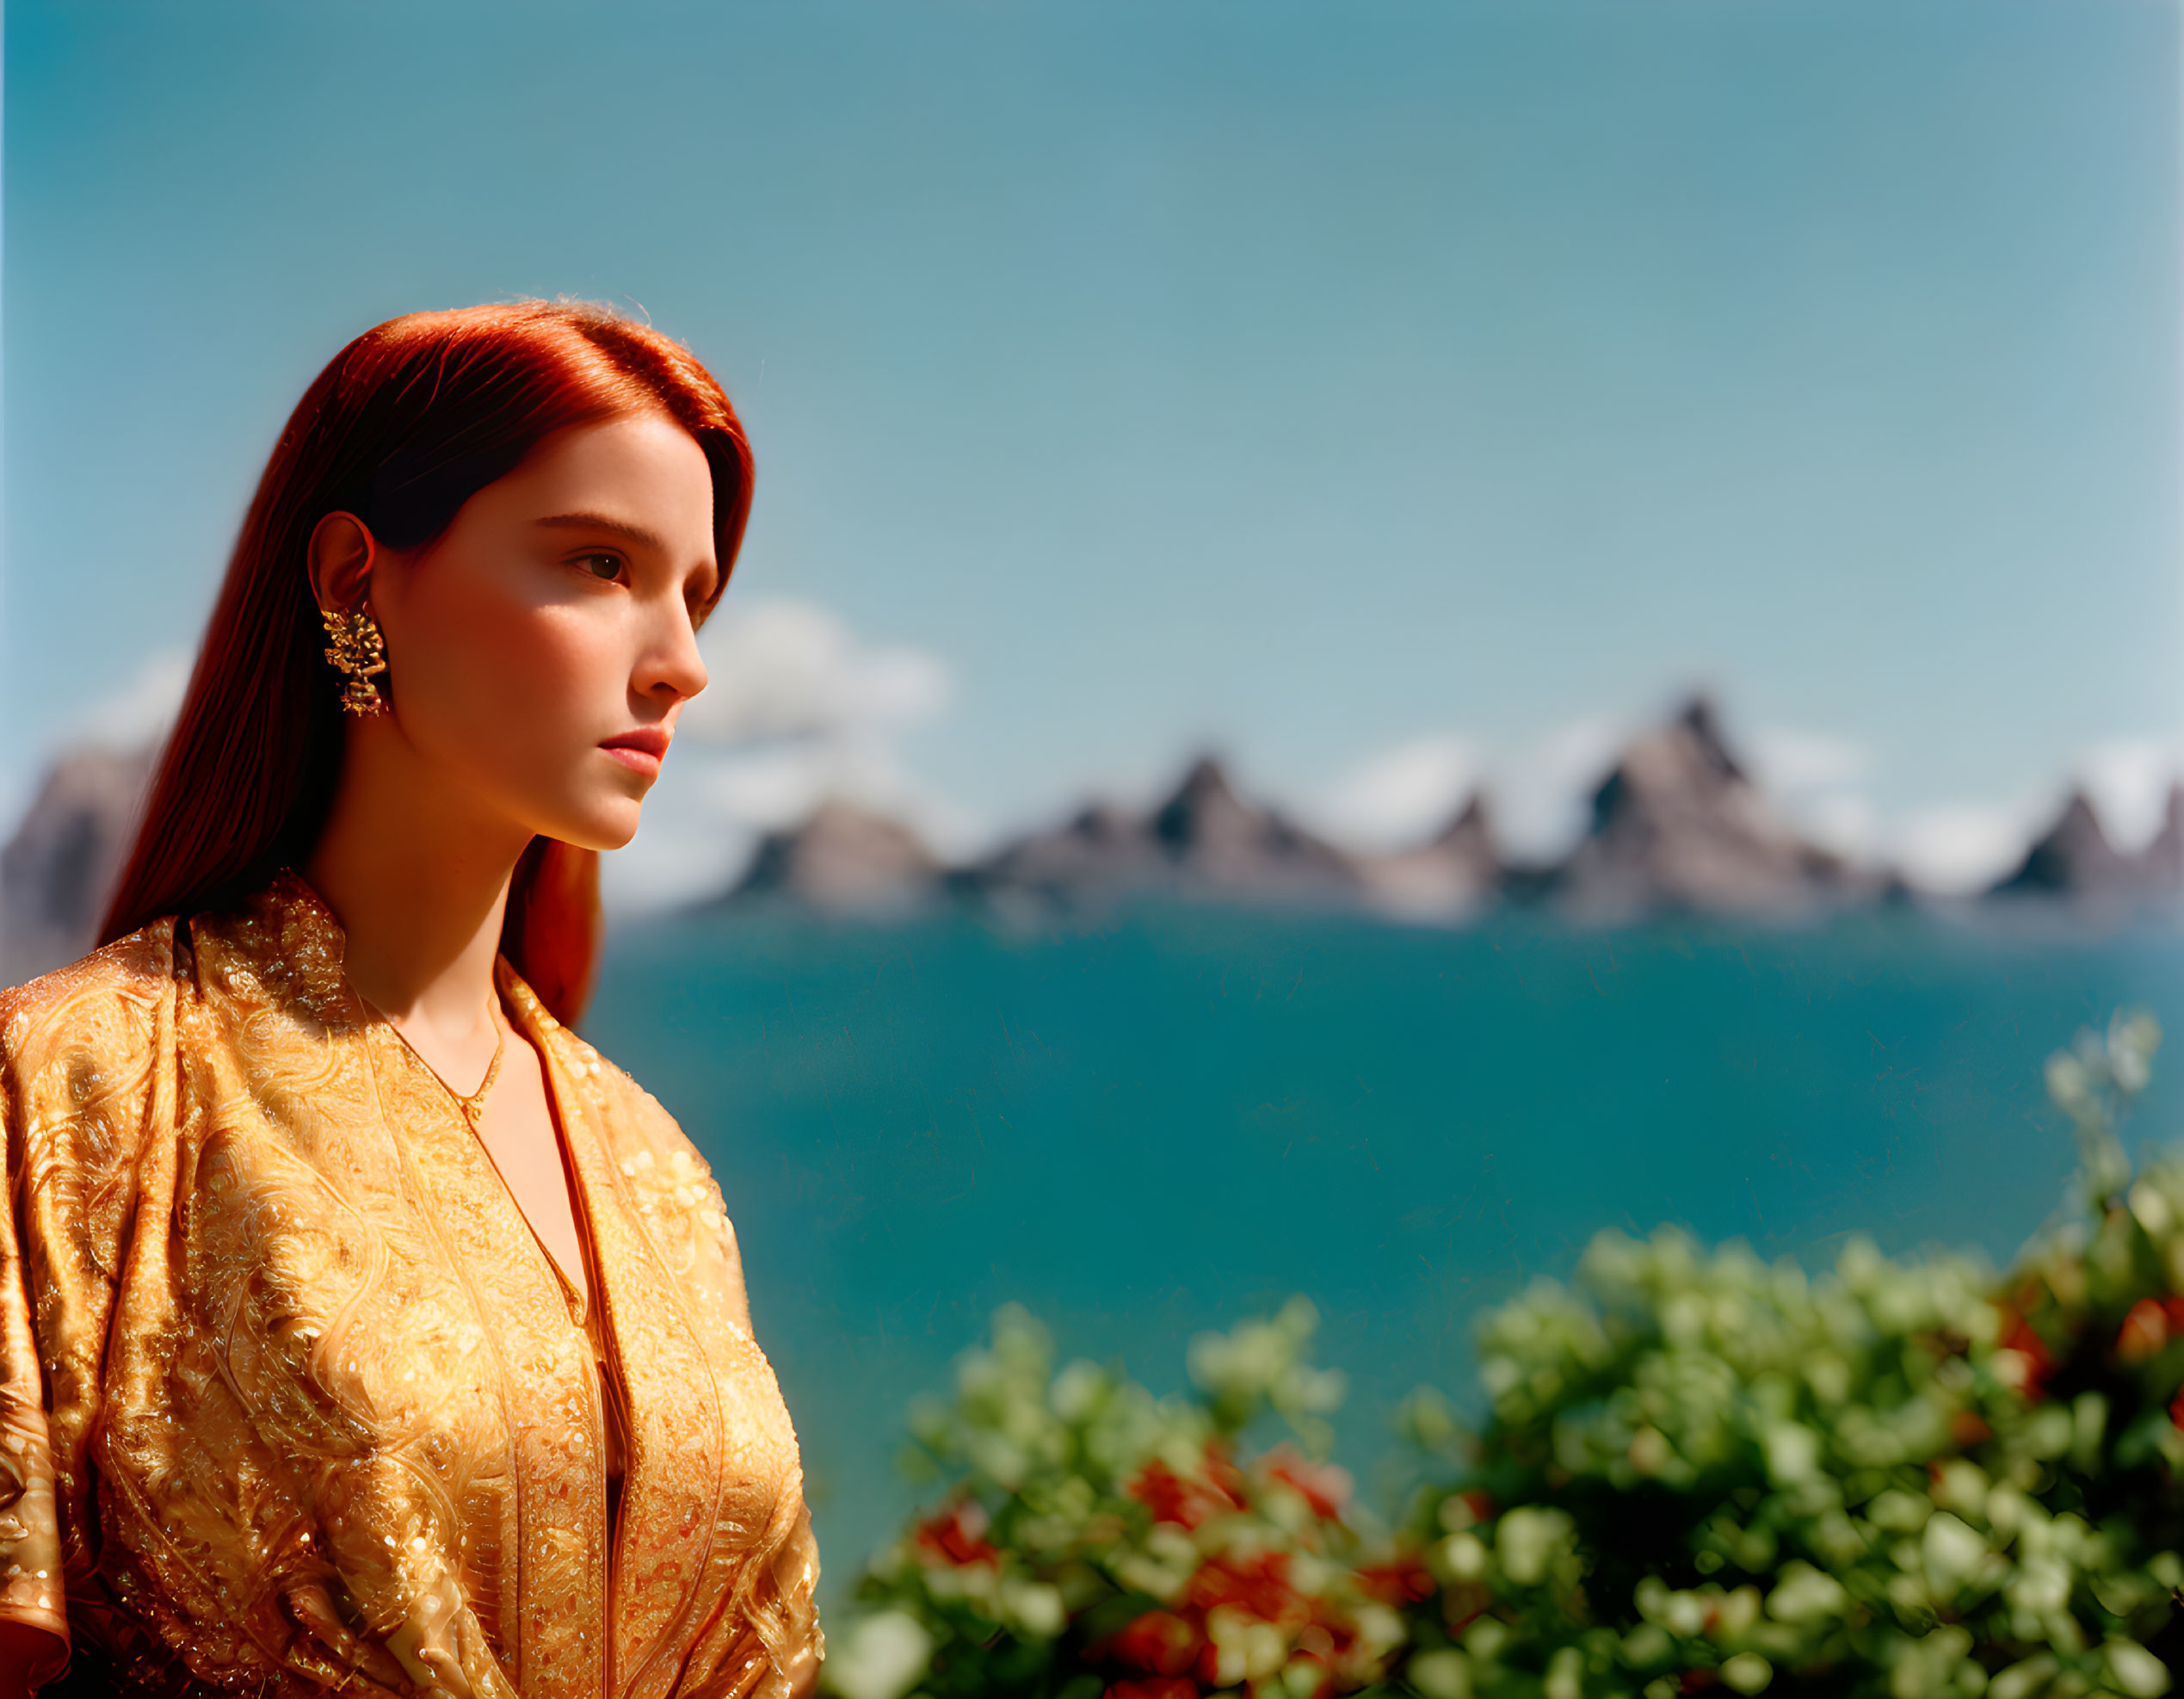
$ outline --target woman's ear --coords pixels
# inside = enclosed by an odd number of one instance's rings
[[[366,523],[351,513],[339,510],[324,515],[314,528],[308,545],[308,575],[314,596],[322,611],[347,611],[358,608],[367,596],[376,554],[376,543]]]

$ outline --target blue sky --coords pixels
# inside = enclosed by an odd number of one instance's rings
[[[529,293],[635,303],[714,364],[746,417],[761,463],[757,509],[715,662],[737,670],[618,878],[623,890],[694,887],[721,874],[736,843],[830,784],[893,802],[963,845],[1099,786],[1140,794],[1201,741],[1328,829],[1364,838],[1416,828],[1483,775],[1536,840],[1621,729],[1705,681],[1815,826],[1883,852],[1971,866],[2087,771],[2140,816],[2180,733],[2178,9],[2144,0],[1447,0],[746,4],[15,3],[5,22],[5,573],[0,576],[0,805],[18,802],[54,746],[145,724],[199,628],[250,487],[294,397],[346,337],[398,311]]]

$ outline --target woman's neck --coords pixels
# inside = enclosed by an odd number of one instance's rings
[[[341,781],[324,830],[303,873],[345,930],[345,972],[353,989],[411,1040],[466,1050],[490,1032],[494,964],[513,869],[530,836],[428,770],[395,728],[367,721],[351,727]]]

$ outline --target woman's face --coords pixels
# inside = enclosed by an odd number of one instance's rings
[[[523,831],[602,850],[630,840],[684,703],[706,683],[694,628],[719,586],[710,466],[696,441],[665,414],[645,412],[568,429],[547,437],[516,470],[476,492],[439,539],[410,553],[379,550],[372,567],[368,602],[386,637],[392,717],[358,722],[359,732],[392,732],[406,741],[426,770]]]

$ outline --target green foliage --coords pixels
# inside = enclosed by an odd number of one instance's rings
[[[1001,1693],[1095,1699],[1114,1684],[1134,1684],[1150,1699],[1249,1682],[1306,1696],[1332,1684],[1348,1692],[1373,1684],[1407,1634],[1396,1608],[1373,1590],[1365,1539],[1342,1517],[1349,1477],[1317,1459],[1330,1436],[1324,1416],[1342,1398],[1341,1379],[1303,1361],[1317,1317],[1299,1298],[1275,1317],[1194,1341],[1189,1361],[1196,1396],[1162,1400],[1116,1372],[1079,1360],[1055,1373],[1047,1332],[1016,1306],[996,1316],[992,1344],[959,1361],[955,1401],[914,1410],[912,1468],[953,1481],[942,1502],[872,1562],[860,1591],[869,1609],[828,1671],[829,1685],[848,1699],[894,1699],[914,1684],[934,1699]],[[1270,1414],[1287,1423],[1294,1439],[1237,1462],[1237,1436]]]
[[[872,1565],[860,1594],[868,1608],[828,1671],[843,1699],[1058,1695],[1070,1699],[1186,1699],[1249,1689],[1254,1699],[1321,1699],[1385,1685],[1430,1699],[1673,1699],[1706,1689],[1921,1699],[2156,1699],[2184,1653],[2184,1161],[2160,1157],[2135,1171],[2116,1135],[2160,1038],[2145,1016],[2122,1017],[2049,1062],[2049,1090],[2078,1127],[2085,1212],[2040,1236],[2006,1276],[1963,1256],[1893,1261],[1857,1240],[1818,1278],[1733,1246],[1706,1252],[1677,1233],[1597,1238],[1568,1284],[1545,1281],[1484,1319],[1478,1337],[1488,1417],[1471,1433],[1436,1394],[1415,1395],[1402,1425],[1435,1468],[1392,1531],[1373,1531],[1347,1506],[1348,1480],[1320,1458],[1340,1383],[1308,1366],[1309,1305],[1193,1344],[1194,1397],[1161,1401],[1116,1373],[1080,1362],[1053,1374],[1046,1334],[1019,1309],[997,1316],[992,1345],[962,1360],[954,1403],[916,1412],[916,1459],[947,1494]],[[1243,1459],[1239,1436],[1270,1414],[1288,1423],[1295,1440]]]

